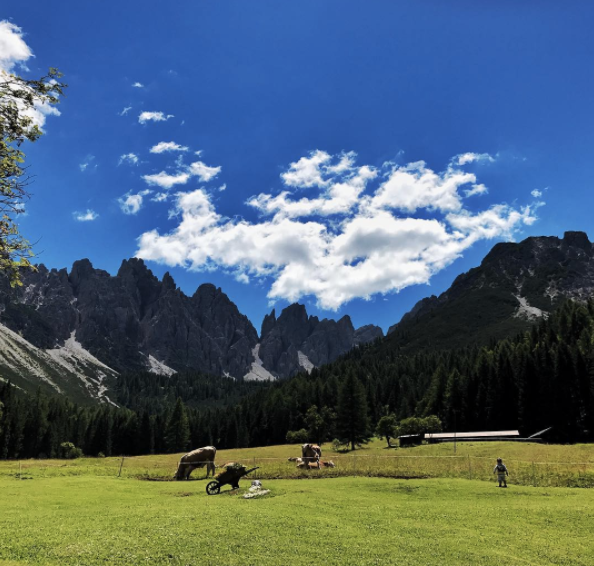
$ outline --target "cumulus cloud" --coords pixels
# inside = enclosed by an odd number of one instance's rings
[[[469,153],[460,154],[454,157],[452,161],[458,165],[464,165],[468,163],[479,162],[487,162],[491,163],[495,162],[495,158],[487,153],[479,153],[467,152]]]
[[[151,148],[150,151],[151,153],[160,154],[166,152],[186,152],[190,149],[186,146],[182,146],[172,141],[170,142],[160,142]]]
[[[131,85],[135,88],[144,88],[144,86],[143,84],[139,82],[136,82]]]
[[[531,191],[531,195],[535,198],[539,198],[542,197],[543,193],[543,192],[537,189],[533,189],[535,190]]]
[[[137,214],[140,210],[143,204],[144,197],[151,193],[151,191],[147,189],[135,194],[127,193],[118,199],[118,202],[123,213],[129,215],[133,215]]]
[[[29,58],[34,57],[33,52],[23,39],[23,33],[21,28],[6,20],[0,21],[0,78],[8,83],[8,89],[22,89],[22,85],[13,84],[7,74],[15,70],[15,67],[20,67],[26,69],[26,62]],[[59,116],[60,112],[51,104],[35,102],[33,107],[25,107],[20,98],[13,100],[17,105],[22,115],[28,116],[32,120],[32,124],[42,128],[45,126],[47,116],[52,115]]]
[[[125,154],[121,155],[118,164],[119,165],[126,163],[133,165],[138,165],[139,161],[139,159],[137,155],[133,153],[127,153],[129,154]]]
[[[177,185],[185,185],[192,177],[196,177],[202,182],[207,182],[214,178],[222,171],[220,166],[215,167],[209,166],[201,161],[196,161],[187,166],[183,162],[183,158],[180,154],[175,162],[175,173],[170,173],[163,171],[155,174],[143,175],[144,181],[150,186],[157,186],[163,189],[168,190]],[[162,142],[151,149],[154,149],[162,144],[167,145],[172,144],[175,142]],[[180,148],[184,151],[188,148]],[[156,151],[155,153],[161,153],[161,151]]]
[[[158,112],[144,111],[139,115],[138,119],[139,123],[144,124],[150,121],[159,122],[168,120],[175,116],[170,114],[166,115],[162,112]]]
[[[268,298],[295,301],[305,296],[314,296],[322,309],[336,309],[356,297],[370,298],[374,294],[395,292],[413,284],[427,283],[433,275],[451,263],[477,241],[513,237],[521,228],[534,222],[536,205],[515,208],[506,204],[493,204],[478,211],[467,209],[464,200],[469,193],[482,194],[487,188],[477,182],[475,176],[458,169],[451,162],[444,172],[434,172],[423,161],[400,166],[389,163],[377,169],[369,165],[356,166],[354,153],[335,156],[317,150],[295,162],[281,176],[286,188],[275,194],[261,193],[246,202],[260,212],[261,219],[251,222],[240,218],[230,219],[217,212],[212,195],[203,188],[177,195],[173,215],[178,225],[168,233],[151,230],[139,236],[137,256],[172,266],[183,266],[191,270],[223,269],[241,281],[254,277],[272,279]],[[291,189],[317,188],[316,193],[309,198],[294,193]],[[407,216],[415,211],[420,217]]]
[[[303,157],[296,162],[290,164],[289,170],[281,175],[284,182],[287,186],[305,188],[317,186],[322,187],[326,185],[326,181],[323,179],[324,169],[332,157],[324,151],[316,150],[307,157]]]
[[[148,185],[158,186],[164,189],[169,189],[178,184],[186,184],[191,176],[187,173],[178,173],[174,175],[169,174],[164,171],[158,172],[160,173],[149,175],[144,175],[143,178]]]
[[[198,177],[200,181],[204,182],[208,182],[219,174],[221,170],[220,166],[216,167],[212,167],[208,166],[200,161],[190,164],[189,169],[190,174]]]
[[[5,20],[0,21],[0,71],[11,72],[15,67],[19,65],[23,66],[27,60],[33,56],[33,52],[23,39],[22,29],[9,21]]]
[[[99,215],[95,211],[88,209],[84,212],[75,211],[73,214],[75,220],[81,222],[86,222],[93,221],[97,219]]]

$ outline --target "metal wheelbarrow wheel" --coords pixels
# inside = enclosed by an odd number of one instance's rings
[[[208,495],[212,495],[219,494],[221,486],[219,482],[217,481],[210,481],[206,486],[206,492]]]

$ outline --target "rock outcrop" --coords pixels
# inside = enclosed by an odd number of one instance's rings
[[[369,325],[355,330],[349,316],[344,316],[338,321],[326,319],[320,320],[314,316],[308,316],[304,305],[293,304],[283,310],[277,320],[275,310],[264,318],[258,354],[263,366],[275,376],[288,377],[304,370],[310,371],[315,367],[331,362],[354,347],[384,335],[379,327]]]
[[[174,371],[193,370],[216,374],[225,374],[240,378],[247,372],[253,360],[252,350],[258,342],[257,332],[249,321],[221,290],[209,284],[201,285],[191,298],[179,290],[168,272],[160,282],[140,259],[124,260],[116,276],[94,267],[88,259],[75,262],[69,275],[65,270],[47,270],[42,264],[36,272],[29,271],[23,274],[23,287],[14,294],[11,301],[5,301],[2,322],[39,348],[49,349],[62,346],[74,333],[78,342],[95,357],[118,372],[144,369],[169,368]]]
[[[546,316],[562,301],[568,299],[584,301],[594,295],[594,246],[584,232],[566,232],[563,238],[551,237],[530,237],[519,243],[497,243],[483,260],[480,266],[458,276],[450,288],[438,297],[432,296],[419,301],[410,312],[404,315],[399,323],[391,327],[388,332],[391,341],[403,348],[433,347],[444,348],[505,337],[528,328],[535,322]]]

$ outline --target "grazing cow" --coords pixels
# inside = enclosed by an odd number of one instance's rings
[[[321,461],[320,464],[324,467],[331,468],[335,468],[335,466],[334,462],[330,461]]]
[[[308,470],[316,469],[320,469],[320,465],[318,461],[314,462],[303,462],[299,463],[296,467],[299,469],[310,469]]]
[[[304,462],[319,462],[320,457],[322,456],[322,452],[320,446],[316,444],[303,444],[302,447],[302,458]]]
[[[185,479],[188,480],[190,475],[194,469],[206,467],[206,477],[208,478],[210,472],[214,477],[215,469],[215,464],[216,448],[212,446],[208,446],[194,450],[181,457],[174,479],[179,480]]]

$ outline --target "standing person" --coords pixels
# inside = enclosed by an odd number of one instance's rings
[[[494,474],[497,473],[498,484],[499,483],[498,487],[502,487],[507,488],[506,476],[510,475],[509,474],[507,468],[503,463],[501,458],[497,458],[497,463],[493,471]]]

